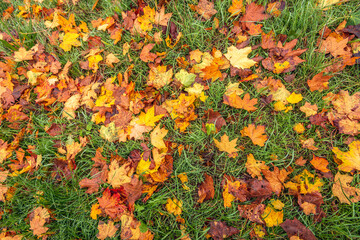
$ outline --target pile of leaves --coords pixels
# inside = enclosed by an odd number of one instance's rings
[[[287,235],[289,239],[317,239],[316,225],[322,223],[338,204],[354,204],[360,201],[360,189],[353,184],[360,170],[360,91],[337,88],[336,92],[328,91],[332,78],[359,63],[360,37],[360,24],[350,24],[345,20],[333,29],[324,26],[316,36],[316,49],[310,50],[323,56],[323,66],[309,73],[301,88],[293,87],[298,70],[305,61],[304,54],[310,51],[302,39],[294,39],[264,27],[264,23],[279,18],[288,5],[287,1],[270,1],[266,5],[253,1],[233,0],[227,8],[227,22],[221,21],[215,2],[208,0],[193,1],[186,6],[194,17],[211,25],[206,29],[226,40],[227,45],[200,50],[191,48],[184,39],[182,27],[173,20],[173,13],[167,9],[177,5],[176,1],[161,1],[157,3],[139,0],[136,4],[130,3],[117,13],[86,22],[77,17],[80,1],[61,0],[54,2],[25,0],[16,6],[7,0],[2,15],[3,22],[13,20],[40,25],[46,35],[45,42],[35,39],[29,45],[28,36],[8,26],[1,29],[0,38],[2,46],[0,66],[0,121],[4,132],[0,134],[0,223],[10,221],[17,195],[27,193],[32,196],[32,187],[19,187],[23,181],[34,179],[61,185],[77,176],[77,191],[86,193],[91,201],[86,213],[90,221],[97,224],[97,238],[118,237],[122,239],[160,239],[167,235],[152,226],[157,217],[172,218],[179,228],[177,239],[191,239],[204,238],[223,239],[228,237],[261,239],[276,236],[271,230],[278,227],[281,236]],[[175,179],[179,179],[184,192],[196,189],[192,196],[194,209],[208,202],[225,209],[236,209],[239,221],[245,220],[250,229],[247,233],[224,219],[211,217],[202,223],[204,235],[196,237],[187,224],[189,215],[183,216],[184,196],[176,193],[161,202],[162,211],[145,223],[139,205],[143,209],[155,203],[150,200]],[[52,204],[44,200],[44,191],[36,191],[35,201],[25,217],[27,232],[23,227],[2,225],[1,239],[56,238],[58,217]],[[294,140],[307,152],[281,164],[275,153],[263,160],[258,153],[277,143],[273,138],[275,122],[261,121],[269,116],[288,116],[293,112],[299,112],[293,126]],[[175,169],[188,154],[195,154],[204,172],[195,172],[201,180],[198,185],[192,186],[187,177],[192,173]],[[196,149],[195,143],[179,141],[179,136],[190,136],[195,132],[201,132],[206,138],[204,149]],[[320,140],[331,133],[334,138],[347,138],[343,145],[315,141],[312,130]],[[289,213],[284,217],[285,204],[312,220],[310,224]],[[317,1],[319,11],[326,12],[337,1]],[[241,171],[225,171],[227,162],[232,162],[241,167]],[[47,140],[52,157],[46,157],[40,152]],[[101,0],[91,6],[93,12],[102,13]],[[40,131],[38,115],[44,116],[47,123]],[[83,124],[70,134],[66,129],[69,125]],[[224,90],[215,94],[210,90],[220,83]],[[219,171],[215,160],[220,158],[226,163]],[[331,200],[324,200],[325,188],[330,189]],[[105,145],[115,146],[119,151],[109,152]],[[307,95],[317,94],[317,101]],[[116,46],[117,52],[107,46]],[[327,154],[318,149],[327,148]],[[80,123],[87,117],[87,124]],[[176,52],[183,53],[174,58]]]

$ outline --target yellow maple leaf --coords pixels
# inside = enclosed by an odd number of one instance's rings
[[[296,94],[294,91],[291,95],[286,98],[286,99],[289,103],[294,104],[300,102],[303,98],[301,94]]]
[[[304,132],[305,130],[304,125],[301,123],[296,123],[298,124],[294,125],[293,130],[298,133],[300,134]]]
[[[216,146],[220,151],[227,152],[229,157],[236,157],[237,155],[237,153],[235,152],[239,151],[236,147],[237,138],[232,140],[233,141],[229,141],[229,137],[225,134],[221,137],[221,141],[219,142],[218,140],[214,139],[215,144]]]
[[[345,152],[342,152],[339,148],[335,147],[332,150],[336,156],[340,163],[339,167],[339,170],[347,172],[351,172],[352,170],[356,170],[360,171],[360,141],[356,140],[349,144],[349,151]]]
[[[31,60],[33,59],[34,51],[32,49],[28,51],[23,47],[20,47],[18,51],[14,52],[14,60],[17,62],[25,61],[27,60]]]
[[[316,176],[305,169],[303,172],[296,176],[290,181],[284,184],[285,187],[290,189],[292,193],[299,194],[297,193],[304,194],[316,192],[320,192],[320,188],[323,186],[323,182]]]
[[[169,131],[164,128],[160,129],[160,125],[157,125],[157,126],[150,135],[151,139],[151,144],[155,147],[159,149],[161,149],[166,148],[166,147],[165,143],[163,139]]]
[[[118,162],[116,161],[112,161],[109,167],[108,178],[107,180],[109,184],[111,184],[113,188],[117,188],[126,183],[130,183],[131,181],[131,176],[132,176],[134,172],[134,168],[131,167],[131,163],[126,163],[120,166]]]
[[[268,170],[269,168],[270,167],[266,166],[264,161],[258,161],[254,158],[253,154],[249,154],[248,156],[247,154],[247,161],[245,164],[247,171],[254,179],[255,175],[259,180],[262,180],[261,170]]]
[[[96,220],[98,215],[101,214],[102,211],[99,209],[99,204],[93,204],[91,208],[91,212],[90,215],[92,219]]]
[[[71,50],[72,46],[81,46],[81,42],[76,39],[80,36],[78,35],[80,34],[74,33],[69,32],[65,34],[63,38],[63,42],[59,45],[65,52],[66,50],[66,52]]]
[[[243,69],[250,68],[250,67],[255,65],[256,63],[254,60],[250,59],[247,57],[248,55],[251,51],[252,50],[251,47],[247,47],[242,49],[238,49],[234,46],[230,46],[228,49],[228,53],[223,55],[229,60],[231,65],[237,68]]]
[[[233,4],[229,7],[228,12],[231,13],[231,16],[235,16],[240,14],[241,13],[245,11],[245,8],[243,4],[243,0],[233,0],[232,3]]]
[[[265,133],[265,126],[257,126],[256,128],[254,124],[250,124],[242,130],[240,132],[242,136],[248,136],[252,141],[254,145],[264,146],[264,144],[267,140],[268,138],[266,134]]]
[[[172,199],[170,198],[167,200],[166,209],[169,213],[171,213],[175,215],[180,215],[182,212],[182,208],[181,210],[182,205],[182,201],[180,200],[175,199],[177,198]]]
[[[284,204],[279,200],[272,200],[270,204],[268,204],[264,211],[261,215],[265,222],[267,227],[270,227],[277,226],[283,222],[283,210]]]
[[[149,73],[149,77],[147,82],[149,86],[152,86],[156,88],[157,89],[159,89],[163,87],[167,84],[168,84],[172,81],[173,71],[172,69],[171,69],[167,71],[166,72],[167,66],[163,66],[159,65],[159,66],[151,68]]]
[[[103,240],[107,238],[108,237],[113,238],[116,233],[119,227],[119,224],[116,225],[115,226],[113,221],[108,221],[108,223],[107,224],[101,221],[100,220],[98,227],[99,233],[97,234],[97,238]]]
[[[75,118],[75,112],[80,105],[81,94],[76,94],[72,96],[65,102],[63,111],[62,116],[70,120]]]
[[[160,114],[155,116],[155,110],[154,106],[149,109],[148,109],[146,113],[142,112],[141,113],[139,116],[139,121],[138,119],[137,124],[141,124],[142,125],[154,127],[156,122],[160,120],[164,115],[165,114]]]
[[[103,60],[103,57],[101,55],[97,54],[98,55],[89,56],[88,60],[89,62],[89,68],[93,70],[94,73],[97,72],[97,71],[99,67],[98,68],[98,63]]]

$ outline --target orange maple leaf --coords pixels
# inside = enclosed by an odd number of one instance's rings
[[[257,109],[254,105],[257,104],[257,99],[250,99],[250,96],[247,92],[242,100],[236,93],[232,93],[231,95],[224,95],[223,98],[223,102],[228,105],[235,108],[242,109],[249,111],[249,112],[254,111]]]
[[[266,134],[265,133],[265,126],[261,125],[261,126],[254,127],[256,126],[253,124],[251,124],[246,127],[240,132],[242,136],[248,136],[252,141],[254,145],[264,146],[264,144],[267,140],[268,138]]]
[[[331,75],[326,76],[325,77],[324,72],[321,72],[317,74],[310,80],[307,80],[307,83],[309,87],[312,92],[317,90],[321,92],[322,91],[328,89],[329,79],[333,78],[332,77]]]

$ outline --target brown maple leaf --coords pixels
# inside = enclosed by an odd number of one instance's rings
[[[208,232],[209,235],[215,240],[222,240],[235,234],[239,233],[239,229],[232,227],[227,226],[226,223],[219,221],[214,221],[210,223],[210,229]]]
[[[214,3],[211,2],[206,0],[200,0],[198,4],[199,5],[193,6],[194,10],[200,14],[201,16],[207,20],[209,20],[213,15],[217,13],[217,10],[214,9]]]
[[[271,16],[267,14],[266,15],[264,6],[260,5],[257,5],[257,4],[253,2],[248,5],[247,4],[246,10],[244,15],[240,20],[242,23],[244,27],[248,27],[248,29],[250,25],[249,24],[253,22],[265,20]]]
[[[261,217],[265,208],[265,205],[263,204],[249,204],[247,205],[238,205],[238,210],[240,214],[240,217],[246,218],[252,222],[255,222],[260,224],[264,224],[264,222]]]
[[[33,232],[34,235],[39,236],[45,233],[46,233],[49,228],[48,227],[44,227],[45,223],[49,220],[50,216],[48,209],[42,207],[38,207],[33,210],[29,217],[30,221],[30,228]]]
[[[198,202],[201,203],[205,200],[213,199],[214,197],[215,192],[214,187],[213,178],[209,175],[205,173],[204,174],[205,180],[201,183],[198,189],[198,192],[199,198]]]
[[[280,171],[278,167],[274,167],[274,169],[275,170],[271,171],[267,169],[262,170],[262,172],[267,180],[268,180],[273,191],[275,193],[279,196],[281,192],[284,188],[284,183],[286,180],[289,174],[293,171],[291,167],[290,167],[287,169],[281,169]]]
[[[360,201],[360,189],[358,188],[353,187],[350,185],[353,179],[353,176],[350,176],[345,174],[343,175],[339,172],[335,175],[334,184],[332,187],[332,191],[334,196],[338,197],[341,203],[345,203],[349,204],[354,203]]]
[[[288,235],[288,236],[291,240],[291,237],[295,236],[296,237],[299,239],[313,240],[317,240],[317,239],[312,232],[297,219],[295,218],[296,219],[292,220],[287,219],[282,223],[280,225]]]

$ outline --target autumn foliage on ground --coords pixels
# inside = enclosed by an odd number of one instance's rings
[[[357,78],[356,71],[360,62],[360,19],[349,15],[334,23],[322,25],[314,32],[306,36],[269,25],[293,11],[292,1],[222,1],[200,0],[182,2],[174,0],[146,1],[104,1],[58,0],[10,1],[1,2],[2,18],[0,36],[0,215],[1,239],[183,239],[289,239],[294,240],[331,239],[335,236],[359,237],[357,225],[351,226],[359,212],[360,190],[358,186],[360,166],[360,92],[358,80],[345,82],[345,78]],[[358,6],[346,1],[309,1],[321,19],[330,19],[330,12],[343,7],[356,11]],[[187,29],[187,14],[197,21],[202,38]],[[327,224],[341,218],[351,223],[328,230]],[[204,45],[195,48],[197,40]],[[30,27],[25,33],[21,25]]]

